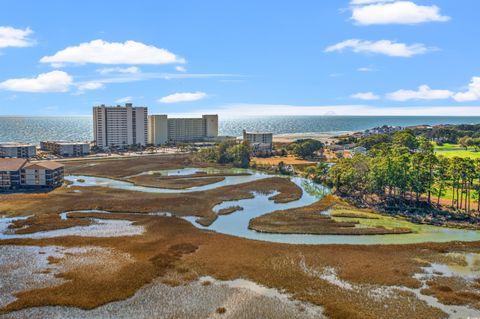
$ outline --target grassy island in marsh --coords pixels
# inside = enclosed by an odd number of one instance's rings
[[[249,228],[255,231],[273,233],[296,234],[337,235],[371,235],[394,234],[404,234],[412,232],[408,227],[387,227],[388,220],[394,220],[393,218],[380,215],[366,209],[359,209],[332,195],[328,195],[319,201],[313,204],[308,206],[273,212],[252,219],[249,224]]]

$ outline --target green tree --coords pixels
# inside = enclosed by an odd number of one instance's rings
[[[480,138],[473,138],[475,139],[470,139],[471,142],[469,146],[471,147],[475,147],[474,148],[477,153],[480,149]]]
[[[449,169],[450,163],[449,159],[444,157],[445,156],[438,156],[437,168],[435,172],[435,180],[436,180],[438,184],[437,197],[437,207],[441,206],[440,205],[440,198],[444,195],[444,191],[448,181],[450,178]]]
[[[231,161],[235,167],[244,168],[248,168],[250,163],[250,157],[251,151],[250,149],[247,145],[243,144],[239,144],[231,147],[227,149],[227,153],[228,157]]]
[[[467,151],[469,146],[472,146],[473,141],[471,137],[467,136],[462,136],[458,141],[459,144],[466,149]]]
[[[419,145],[419,143],[412,130],[404,130],[403,131],[399,131],[394,133],[393,138],[393,144],[394,144],[408,148],[410,150],[415,150]]]
[[[298,140],[288,146],[288,149],[296,156],[300,158],[307,158],[311,157],[316,153],[314,152],[320,151],[322,150],[324,145],[320,141],[311,139],[306,139],[304,140]]]
[[[362,146],[370,150],[372,147],[377,146],[380,144],[387,143],[391,143],[392,141],[392,136],[388,134],[375,134],[364,137],[358,141],[357,146]]]
[[[329,168],[328,164],[322,162],[314,166],[310,166],[306,167],[304,173],[304,177],[308,178],[318,183],[324,181]]]

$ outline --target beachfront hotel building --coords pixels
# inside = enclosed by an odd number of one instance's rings
[[[36,156],[36,146],[32,144],[17,143],[13,142],[7,143],[0,143],[0,158],[30,158]]]
[[[11,158],[6,158],[4,159],[0,159],[0,191],[9,191],[29,189],[53,189],[62,185],[64,181],[64,165],[53,161],[31,162],[25,159]]]
[[[218,115],[204,115],[200,118],[170,118],[166,115],[150,115],[148,118],[148,144],[157,145],[162,145],[168,143],[190,142],[203,141],[210,139],[214,139],[218,137]]]
[[[273,133],[265,132],[248,132],[245,130],[243,130],[243,141],[245,141],[249,143],[255,152],[255,150],[270,151],[272,150],[273,142]]]
[[[148,107],[133,107],[132,103],[127,103],[124,107],[119,105],[117,106],[108,106],[102,105],[93,107],[93,116],[94,138],[96,146],[103,149],[112,148],[125,148],[129,146],[136,145],[146,146],[148,138],[148,127],[147,123]]]
[[[82,156],[90,154],[90,143],[86,142],[78,142],[56,141],[40,141],[40,150],[47,151],[60,156],[67,157],[73,157]]]

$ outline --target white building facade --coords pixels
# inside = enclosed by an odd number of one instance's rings
[[[132,103],[127,103],[124,107],[120,106],[106,106],[104,105],[93,107],[93,117],[95,145],[100,148],[104,149],[113,147],[116,148],[125,148],[132,145],[137,145],[146,146],[148,139],[148,125],[147,121],[148,115],[148,107],[133,107]]]
[[[256,149],[260,149],[268,151],[268,150],[272,151],[273,141],[273,133],[265,132],[248,132],[245,130],[243,130],[243,140],[248,142],[251,145],[254,150]]]
[[[159,145],[169,143],[201,141],[218,137],[218,115],[204,115],[200,118],[170,118],[166,115],[150,115],[148,121],[149,125],[148,129],[149,133],[148,144]]]
[[[82,156],[90,154],[90,143],[86,142],[78,142],[56,141],[41,141],[40,145],[41,150],[48,151],[61,156],[67,157],[71,157]]]
[[[8,143],[0,143],[0,157],[5,158],[30,158],[36,156],[36,146],[32,144],[26,144],[10,142]]]

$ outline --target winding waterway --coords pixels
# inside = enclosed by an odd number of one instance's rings
[[[211,226],[204,227],[197,223],[195,217],[188,217],[184,218],[199,228],[211,230],[221,233],[250,239],[282,243],[297,244],[358,244],[362,245],[385,244],[407,244],[429,242],[472,241],[480,241],[480,231],[475,231],[449,228],[426,225],[413,224],[403,220],[397,221],[403,226],[410,227],[414,233],[406,234],[372,235],[315,235],[293,234],[276,234],[262,233],[247,229],[250,219],[275,211],[305,206],[313,203],[328,194],[329,190],[306,179],[298,177],[290,177],[291,181],[303,189],[303,196],[298,200],[287,203],[276,203],[268,199],[271,195],[260,194],[254,193],[255,197],[251,199],[224,202],[214,208],[216,212],[223,208],[234,206],[241,206],[244,210],[228,215],[220,216]],[[196,172],[219,173],[247,173],[251,175],[233,176],[227,176],[223,181],[203,186],[180,190],[165,189],[150,187],[138,186],[132,183],[105,178],[85,176],[67,176],[66,180],[72,182],[72,186],[97,186],[136,191],[155,193],[182,193],[203,191],[229,185],[244,183],[271,177],[272,175],[252,170],[233,169],[225,170],[197,168],[185,168],[174,170],[167,170],[143,173],[146,174],[159,173],[163,175],[189,175]]]

